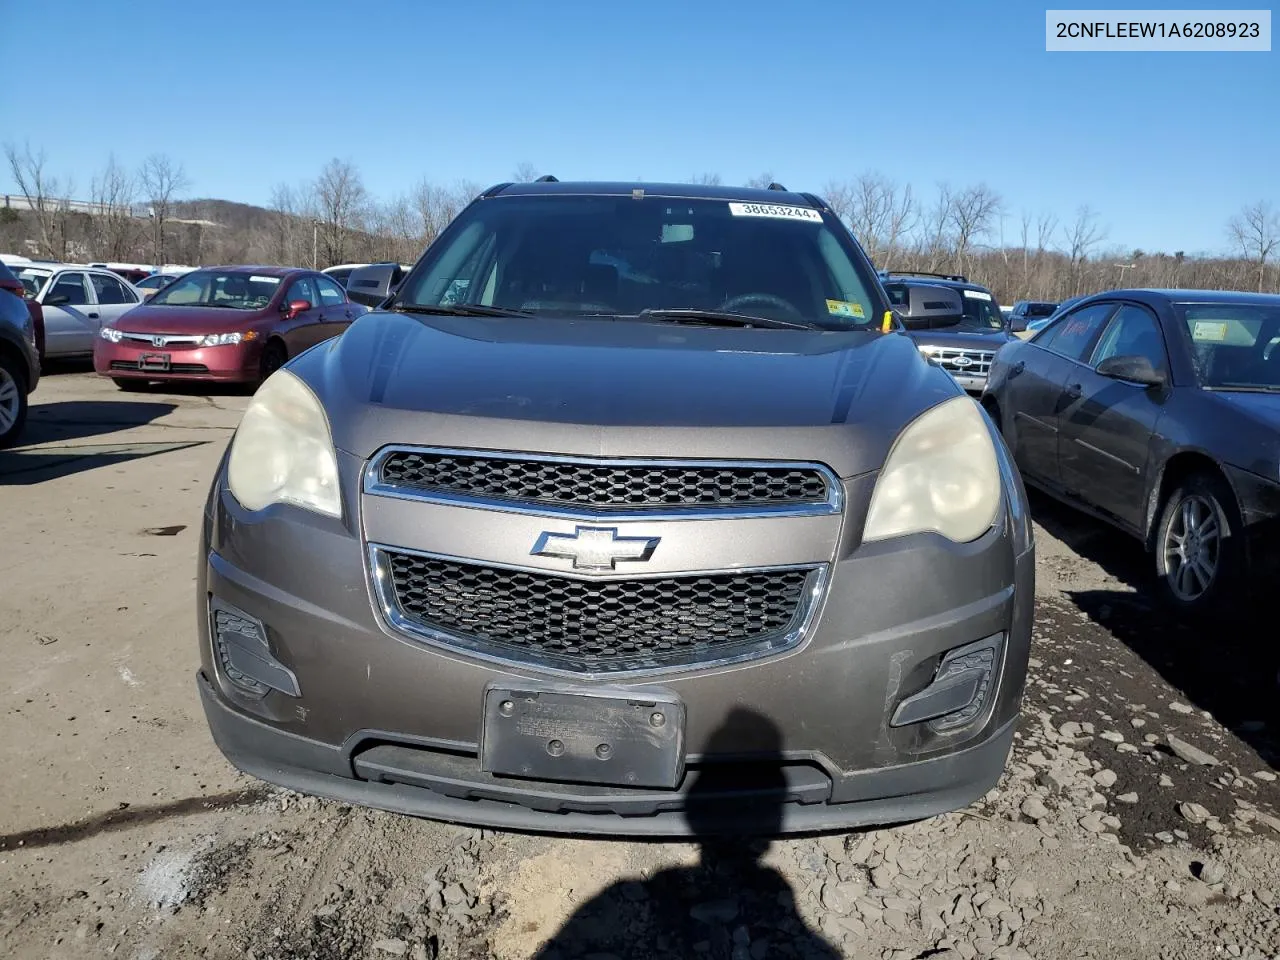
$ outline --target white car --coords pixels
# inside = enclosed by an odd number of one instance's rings
[[[56,359],[91,355],[102,325],[113,322],[143,301],[143,295],[127,281],[109,270],[73,264],[33,262],[29,264],[17,264],[11,268],[33,299],[42,305],[45,328],[45,358]]]

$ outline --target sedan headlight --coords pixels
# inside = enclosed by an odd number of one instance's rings
[[[966,396],[949,400],[927,411],[906,427],[895,441],[875,486],[864,531],[864,541],[882,540],[917,532],[934,531],[958,543],[977,539],[994,524],[1001,501],[1001,483],[997,455],[983,415],[975,401]]]
[[[232,441],[227,470],[228,487],[238,502],[250,511],[260,510],[273,503],[291,503],[328,516],[342,517],[336,457],[327,417],[318,399],[296,375],[281,369],[267,379],[251,401]]]
[[[119,343],[123,335],[121,331],[113,327],[105,326],[100,328],[100,337],[103,339],[113,343]]]
[[[200,341],[200,346],[210,346],[238,344],[244,340],[251,340],[256,338],[256,334],[253,333],[243,334],[239,332],[210,334],[203,337]]]

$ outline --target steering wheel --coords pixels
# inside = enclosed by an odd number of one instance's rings
[[[772,294],[761,292],[754,292],[735,296],[724,301],[717,309],[725,312],[736,313],[742,312],[742,308],[755,304],[771,306],[781,310],[790,317],[799,320],[805,319],[800,310],[790,302],[781,297]]]

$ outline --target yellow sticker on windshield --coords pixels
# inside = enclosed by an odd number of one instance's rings
[[[1221,342],[1226,339],[1228,328],[1227,322],[1203,321],[1195,321],[1192,332],[1192,339],[1201,342]]]
[[[865,319],[865,313],[860,303],[827,299],[826,303],[829,315],[858,319]]]

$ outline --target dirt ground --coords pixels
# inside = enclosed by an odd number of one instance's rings
[[[232,770],[211,742],[196,698],[193,587],[199,511],[212,471],[248,399],[244,395],[160,392],[126,395],[81,369],[48,375],[35,396],[25,446],[0,453],[0,639],[6,658],[0,697],[0,956],[16,958],[482,958],[764,957],[937,958],[1280,958],[1280,698],[1274,677],[1225,630],[1212,635],[1172,621],[1154,604],[1139,546],[1067,510],[1037,498],[1038,596],[1034,657],[1015,753],[1000,787],[965,811],[897,828],[702,849],[693,844],[609,842],[480,831],[366,811],[269,788]]]

